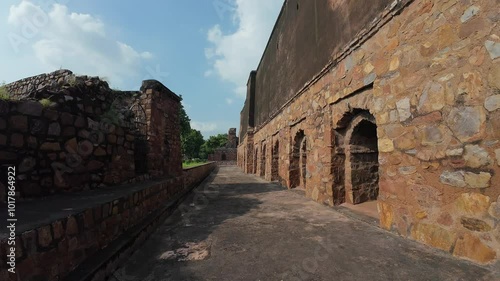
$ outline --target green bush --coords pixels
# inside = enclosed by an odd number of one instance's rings
[[[42,99],[39,101],[42,105],[44,107],[50,107],[54,104],[50,99],[46,98],[45,98],[43,99]]]
[[[10,94],[5,86],[6,85],[1,85],[0,88],[0,100],[9,100],[11,98],[10,95]]]

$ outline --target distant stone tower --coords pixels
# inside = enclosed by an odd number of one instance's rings
[[[208,155],[208,161],[216,161],[220,165],[235,165],[237,160],[237,147],[239,143],[239,139],[236,135],[236,128],[230,128],[228,132],[227,142],[225,147],[219,148],[215,150],[213,154]]]
[[[237,148],[238,144],[238,137],[236,137],[236,128],[230,128],[228,132],[228,140],[226,146],[228,148]]]

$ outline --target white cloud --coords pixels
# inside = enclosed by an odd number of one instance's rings
[[[246,85],[250,72],[257,67],[266,45],[284,0],[235,0],[234,18],[238,28],[234,33],[229,34],[225,34],[219,25],[214,25],[208,32],[207,39],[212,46],[205,50],[205,56],[211,62],[213,71],[223,80],[231,82],[235,87],[234,93],[240,97],[245,97],[246,91]]]
[[[234,100],[229,98],[226,98],[226,103],[229,105],[233,104]]]
[[[106,26],[104,22],[92,15],[72,12],[65,5],[55,4],[43,8],[30,1],[23,1],[10,7],[7,21],[7,30],[10,46],[9,50],[4,50],[8,45],[0,45],[0,53],[13,53],[17,56],[12,60],[12,64],[16,64],[16,60],[25,60],[29,58],[32,62],[30,68],[24,67],[24,69],[42,69],[44,72],[53,71],[62,67],[69,69],[79,74],[95,75],[108,77],[113,86],[122,87],[131,80],[140,80],[144,67],[144,63],[154,56],[149,52],[141,52],[136,50],[128,44],[115,39],[106,32]],[[24,73],[17,73],[17,79],[34,74],[25,72],[30,70],[24,70]],[[0,72],[4,76],[10,75]]]
[[[213,132],[217,130],[217,124],[214,122],[203,122],[191,121],[190,123],[192,128],[198,130],[203,133],[209,133]]]
[[[205,71],[204,75],[205,77],[209,77],[212,76],[213,72],[212,70],[209,70]]]

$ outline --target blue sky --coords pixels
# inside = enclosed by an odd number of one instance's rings
[[[0,42],[1,63],[0,80],[8,83],[22,78],[56,70],[60,68],[67,68],[78,74],[106,77],[112,87],[124,90],[138,90],[143,79],[156,79],[184,98],[184,105],[192,121],[192,127],[200,130],[205,137],[219,133],[225,133],[231,127],[239,128],[239,116],[244,100],[249,72],[256,68],[284,0],[152,0],[130,1],[109,0],[105,1],[91,0],[33,0],[25,1],[3,0],[0,4],[0,33],[5,37]]]

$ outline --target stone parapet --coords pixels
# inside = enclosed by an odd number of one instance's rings
[[[183,197],[210,175],[216,166],[214,162],[184,170],[183,176],[179,177],[114,187],[109,189],[53,196],[47,199],[20,203],[16,206],[18,222],[16,229],[16,274],[9,274],[6,269],[7,232],[7,228],[0,230],[0,247],[1,251],[0,264],[0,279],[21,281],[44,280],[105,280],[130,252],[129,248],[138,246],[166,216],[172,213]],[[0,219],[7,221],[5,208],[0,208]]]

